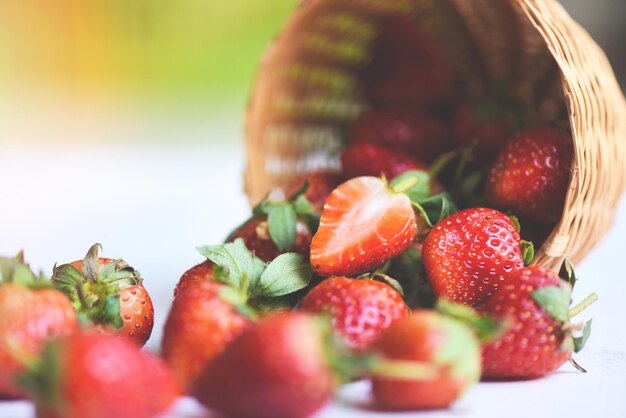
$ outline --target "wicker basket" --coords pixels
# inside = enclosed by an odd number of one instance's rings
[[[480,96],[488,84],[503,79],[513,86],[519,99],[532,104],[546,121],[562,118],[570,123],[575,149],[570,186],[561,220],[538,253],[534,263],[555,269],[567,254],[574,262],[580,261],[602,237],[611,225],[617,204],[626,182],[626,103],[607,58],[585,30],[554,0],[303,0],[280,36],[267,52],[256,81],[246,121],[247,168],[245,175],[245,187],[251,202],[257,202],[272,186],[285,186],[293,177],[311,171],[337,168],[337,154],[342,146],[342,130],[367,105],[361,93],[359,72],[368,62],[380,19],[390,15],[405,15],[443,44],[455,69],[460,88],[465,96]]]

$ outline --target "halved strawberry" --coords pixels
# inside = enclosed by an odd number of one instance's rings
[[[392,187],[378,177],[357,177],[342,184],[330,194],[322,212],[319,229],[312,239],[310,258],[313,269],[322,276],[337,275],[353,276],[369,271],[402,252],[412,244],[417,230],[416,217],[409,197],[401,192],[404,188],[401,183]]]

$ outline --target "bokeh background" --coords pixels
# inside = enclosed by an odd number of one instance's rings
[[[203,135],[202,130],[213,123],[238,125],[257,64],[265,48],[296,5],[297,0],[271,0],[267,1],[233,0],[228,1],[206,0],[59,0],[52,2],[40,0],[25,0],[18,2],[3,1],[0,8],[0,139],[3,143],[28,140],[69,142],[116,141],[224,141],[216,136]],[[622,0],[562,0],[565,6],[605,48],[611,58],[623,85],[626,81],[626,24],[626,2]]]
[[[150,345],[157,347],[161,325],[171,300],[171,290],[181,273],[200,259],[193,246],[219,243],[233,226],[246,218],[248,210],[240,179],[244,162],[242,118],[257,66],[263,52],[296,5],[298,0],[55,0],[0,1],[0,254],[13,254],[23,247],[33,266],[50,273],[53,264],[80,258],[93,242],[102,242],[106,256],[123,257],[142,272],[157,306],[156,334]],[[624,87],[626,82],[626,0],[563,0],[564,5],[606,50]]]

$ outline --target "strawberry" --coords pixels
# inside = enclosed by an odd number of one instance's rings
[[[16,258],[0,258],[0,396],[13,397],[21,397],[25,392],[15,385],[16,377],[25,369],[21,357],[38,355],[48,339],[72,333],[77,329],[77,317],[70,301],[64,294],[54,289],[43,275],[36,276],[24,262],[22,252]]]
[[[304,183],[308,183],[308,186],[303,194],[309,202],[314,212],[318,213],[321,212],[323,205],[330,194],[340,183],[339,175],[334,173],[320,171],[307,174],[296,178],[287,189],[287,194],[292,195],[296,193],[302,188]]]
[[[515,125],[511,118],[511,114],[499,104],[490,102],[477,104],[463,103],[456,108],[453,118],[453,131],[455,143],[460,147],[472,146],[472,159],[475,163],[484,164],[493,160],[506,140],[513,132]]]
[[[331,193],[322,212],[319,229],[312,239],[310,260],[314,270],[322,276],[339,275],[353,276],[369,271],[402,252],[413,243],[417,228],[416,219],[409,197],[401,192],[407,188],[403,183],[392,187],[377,177],[357,177],[342,184]]]
[[[372,389],[375,400],[381,408],[392,410],[401,410],[445,408],[458,398],[479,379],[481,371],[480,356],[480,345],[472,330],[463,323],[431,311],[418,310],[413,312],[411,316],[397,320],[376,342],[373,347],[373,352],[377,354],[379,359],[372,373]]]
[[[571,137],[553,128],[537,128],[518,132],[508,140],[492,166],[485,184],[486,199],[495,207],[511,211],[521,217],[545,223],[556,222],[561,216],[570,178],[573,150]]]
[[[438,119],[424,112],[401,110],[392,110],[378,109],[363,112],[350,126],[348,137],[348,144],[363,143],[371,143],[383,146],[403,153],[419,161],[431,163],[448,148],[448,134],[446,126]]]
[[[228,240],[233,241],[238,238],[242,238],[249,249],[255,253],[255,255],[265,261],[271,261],[286,251],[280,249],[272,239],[269,232],[269,223],[266,217],[254,217],[241,226]],[[295,226],[295,240],[289,248],[291,252],[299,253],[308,256],[311,239],[312,235],[308,226],[304,222],[296,221]]]
[[[186,271],[179,280],[174,290],[174,297],[176,298],[180,294],[184,292],[187,288],[192,287],[197,283],[214,280],[215,278],[214,267],[214,263],[207,259],[206,261],[194,266]]]
[[[129,340],[117,338],[100,332],[85,331],[57,340],[48,344],[42,356],[22,379],[23,384],[27,387],[35,404],[38,418],[94,418],[117,417],[151,418],[167,409],[177,397],[179,391],[175,380],[162,361],[145,351],[140,351]]]
[[[244,330],[248,323],[248,319],[238,311],[236,306],[223,295],[229,287],[216,281],[200,280],[185,288],[184,292],[180,292],[174,301],[165,324],[162,345],[162,353],[163,357],[184,388],[189,387],[199,374],[204,366],[220,353],[232,340]]]
[[[508,322],[509,328],[500,338],[484,346],[483,351],[483,378],[490,380],[509,380],[538,378],[555,370],[571,357],[573,350],[580,351],[589,334],[590,321],[587,326],[585,341],[572,339],[569,310],[571,287],[552,271],[541,267],[529,267],[512,272],[508,280],[478,311]],[[584,304],[588,304],[597,298],[594,293]]]
[[[373,57],[364,75],[364,83],[366,96],[375,104],[384,106],[403,107],[423,107],[439,103],[453,95],[453,76],[450,64],[441,46],[433,39],[429,39],[419,29],[417,24],[408,19],[399,17],[392,17],[382,22],[382,28],[373,46]]]
[[[315,287],[305,296],[300,305],[301,310],[319,313],[329,313],[331,320],[331,324],[334,332],[349,349],[362,350],[370,346],[378,336],[398,319],[408,315],[408,309],[401,296],[395,289],[388,284],[369,279],[352,279],[340,276],[327,279]]]
[[[80,315],[107,332],[113,331],[130,339],[139,346],[143,346],[150,337],[154,322],[154,309],[150,296],[142,284],[143,280],[138,272],[121,259],[116,260],[97,257],[101,244],[95,244],[89,250],[84,259],[67,264],[55,267],[51,280],[56,288],[64,292],[70,299]]]
[[[424,164],[408,156],[403,152],[394,150],[377,144],[369,143],[356,143],[348,146],[341,154],[342,173],[344,178],[348,179],[361,176],[371,176],[378,177],[383,176],[388,179],[392,179],[405,172],[411,170],[416,170],[426,172],[427,168]]]
[[[313,208],[304,195],[305,187],[295,191],[289,198],[285,198],[282,190],[278,189],[269,194],[253,209],[252,217],[245,222],[229,235],[226,241],[233,241],[238,238],[242,238],[250,251],[254,252],[256,256],[267,262],[271,261],[279,255],[289,251],[302,254],[308,257],[311,238],[311,226],[314,222]]]
[[[436,295],[440,297],[445,297],[455,302],[476,306],[486,301],[499,287],[505,283],[509,274],[513,271],[523,267],[523,263],[520,236],[510,217],[496,210],[487,208],[471,208],[456,213],[437,223],[427,236],[423,248],[423,260],[426,271]]]
[[[201,371],[217,357],[236,336],[240,334],[258,313],[291,308],[289,297],[309,285],[312,273],[305,258],[301,254],[289,253],[282,254],[268,264],[257,257],[246,248],[244,241],[240,238],[234,242],[216,246],[202,247],[198,249],[208,260],[190,269],[183,274],[175,290],[175,298],[166,321],[162,343],[163,356],[184,388],[189,388]]]
[[[193,393],[201,403],[226,415],[244,418],[302,418],[309,417],[329,400],[337,384],[337,379],[330,366],[327,330],[317,318],[304,313],[291,312],[265,317],[245,331],[226,348],[202,373],[196,383]]]

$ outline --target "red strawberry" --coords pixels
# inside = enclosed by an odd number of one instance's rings
[[[314,172],[300,177],[293,181],[291,185],[287,189],[287,195],[291,195],[295,192],[300,189],[305,181],[308,182],[308,187],[304,193],[304,195],[310,203],[315,212],[321,212],[323,206],[330,193],[338,186],[340,182],[338,174],[326,172]]]
[[[545,375],[555,370],[571,357],[574,346],[569,330],[569,307],[571,287],[550,270],[540,267],[528,267],[512,273],[507,282],[478,310],[503,321],[508,321],[509,328],[500,338],[486,345],[483,349],[483,378],[497,380],[531,379]]]
[[[485,208],[473,208],[458,212],[437,223],[426,238],[423,249],[423,260],[426,271],[435,292],[440,297],[444,297],[456,302],[476,306],[486,301],[499,287],[505,283],[509,274],[513,271],[523,267],[519,233],[510,218],[504,214],[493,209]]]
[[[445,125],[438,119],[422,111],[382,110],[371,110],[363,112],[351,125],[348,135],[348,142],[351,144],[364,142],[377,144],[401,152],[418,160],[430,163],[448,148],[448,133]]]
[[[70,301],[64,294],[52,288],[48,280],[41,275],[37,277],[24,262],[21,252],[16,258],[0,258],[0,328],[0,396],[13,397],[21,397],[25,392],[16,386],[16,377],[25,370],[20,358],[39,354],[45,342],[49,339],[72,333],[77,329],[77,317]]]
[[[307,311],[330,314],[332,328],[348,348],[360,350],[369,347],[378,336],[398,319],[408,315],[408,309],[400,294],[389,285],[375,280],[365,279],[360,280],[343,277],[333,277],[325,280],[311,290],[302,301],[300,307]]]
[[[167,318],[165,325],[162,344],[162,355],[183,387],[187,388],[197,377],[203,368],[225,348],[248,325],[248,319],[238,312],[233,303],[228,301],[225,293],[229,288],[225,285],[218,282],[201,279],[187,285],[184,291],[179,293],[174,302]]]
[[[233,241],[238,238],[242,238],[249,250],[254,252],[256,256],[265,261],[270,261],[274,259],[279,255],[285,252],[285,250],[281,250],[272,239],[269,232],[269,223],[266,217],[253,217],[229,237],[229,241]],[[304,223],[297,220],[295,225],[296,233],[295,240],[288,251],[295,252],[303,255],[308,256],[311,239],[311,233],[309,227]]]
[[[348,179],[361,176],[371,176],[378,177],[383,176],[390,180],[407,171],[412,170],[427,171],[427,167],[421,163],[408,156],[403,152],[393,150],[376,144],[368,143],[357,143],[348,146],[341,154],[342,172],[344,178]]]
[[[195,386],[194,395],[205,405],[229,416],[244,418],[302,418],[309,417],[329,400],[337,384],[335,376],[328,363],[328,337],[320,321],[314,317],[303,313],[291,312],[267,317],[253,325],[230,344],[202,373]]]
[[[35,403],[38,418],[94,418],[117,417],[151,418],[167,409],[179,393],[176,382],[162,361],[145,351],[137,350],[136,346],[124,339],[92,331],[77,333],[49,344],[35,368],[24,377],[24,381],[30,392]]]
[[[114,330],[119,334],[128,337],[138,345],[143,346],[150,337],[154,322],[154,309],[150,296],[142,284],[143,280],[138,272],[121,259],[116,260],[98,257],[99,244],[95,244],[90,249],[84,259],[56,267],[51,280],[56,287],[68,296],[79,313],[89,319],[96,325],[101,325],[104,330]]]
[[[538,128],[518,132],[507,141],[490,170],[485,187],[487,200],[496,207],[512,211],[520,217],[547,223],[554,222],[561,217],[566,194],[569,184],[573,151],[571,137],[553,128]]]
[[[411,316],[399,320],[387,330],[373,346],[373,350],[382,360],[374,371],[372,391],[376,402],[385,409],[400,410],[445,408],[458,398],[471,386],[478,381],[480,374],[480,345],[472,330],[462,323],[431,311],[414,311]]]
[[[374,45],[373,59],[366,71],[364,84],[367,96],[374,104],[386,106],[416,107],[427,106],[438,103],[452,95],[453,91],[453,76],[450,64],[441,46],[432,39],[427,38],[425,34],[421,33],[416,23],[402,17],[394,17],[386,20]]]
[[[209,260],[207,260],[187,270],[181,277],[175,288],[174,293],[175,298],[182,293],[188,288],[193,286],[194,284],[215,279],[214,264]]]
[[[455,111],[453,119],[453,124],[454,140],[459,147],[464,147],[473,146],[472,153],[473,161],[479,164],[483,164],[493,160],[501,147],[513,131],[514,125],[510,114],[500,105],[494,103],[478,104],[462,103]]]
[[[359,177],[347,181],[334,190],[328,199],[322,213],[319,228],[311,243],[311,265],[316,272],[323,276],[338,275],[352,276],[369,271],[404,251],[413,242],[417,229],[416,218],[409,197],[401,193],[402,187],[392,188],[380,179],[373,177]]]

